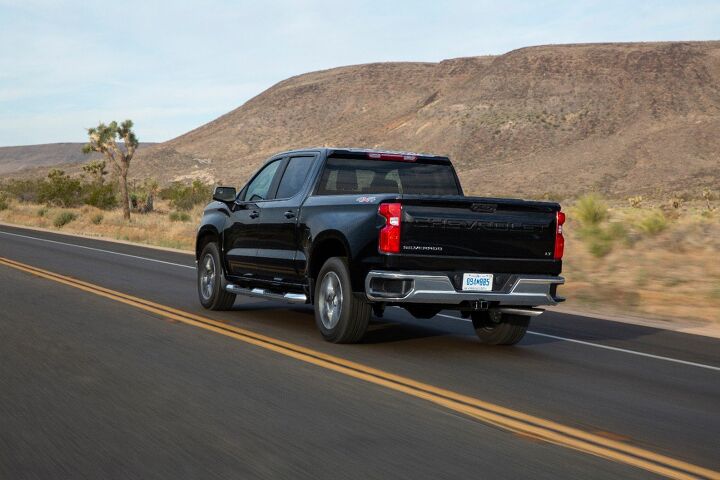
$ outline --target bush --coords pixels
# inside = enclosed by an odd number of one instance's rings
[[[611,252],[616,242],[622,242],[629,247],[632,243],[630,236],[626,228],[620,223],[614,222],[604,227],[600,225],[583,226],[578,229],[578,235],[580,239],[587,243],[588,250],[594,257],[603,257]]]
[[[175,222],[181,221],[182,222],[186,222],[190,221],[191,217],[190,216],[187,212],[170,212],[169,217],[170,221]]]
[[[585,226],[578,229],[578,234],[581,240],[587,243],[588,250],[594,257],[604,257],[612,251],[614,239],[610,229],[604,229],[597,225],[593,225],[589,226]]]
[[[148,213],[154,211],[154,199],[158,192],[158,182],[153,179],[147,179],[138,186],[134,181],[130,192],[130,201],[131,209],[139,213]]]
[[[102,222],[103,218],[104,218],[102,214],[98,213],[91,217],[91,223],[95,224],[93,225],[98,225]]]
[[[204,184],[199,180],[194,180],[191,185],[184,185],[176,182],[161,190],[159,194],[162,199],[169,200],[172,207],[178,210],[190,211],[196,205],[208,203],[212,196],[212,186]]]
[[[642,203],[643,203],[644,199],[642,195],[638,195],[638,196],[629,197],[628,200],[629,203],[632,208],[640,208]]]
[[[116,193],[114,185],[97,182],[84,184],[84,196],[83,194],[84,203],[91,206],[105,210],[109,210],[115,208],[118,204]]]
[[[669,224],[668,220],[662,211],[654,211],[638,221],[636,225],[640,231],[648,235],[654,236],[665,230]]]
[[[594,193],[590,193],[580,198],[575,205],[575,215],[582,224],[588,226],[599,224],[608,218],[608,207],[604,200],[598,195]]]
[[[599,237],[594,239],[589,243],[588,248],[592,255],[599,258],[603,257],[607,255],[612,251],[613,245],[612,241],[604,237]]]
[[[76,214],[69,212],[65,211],[58,214],[54,219],[53,223],[55,227],[60,228],[76,219]]]
[[[10,179],[0,185],[0,189],[16,199],[22,201],[33,202],[37,201],[38,194],[42,180],[38,179],[31,180],[29,179]]]
[[[9,196],[8,194],[4,192],[0,192],[0,212],[9,208]]]
[[[708,188],[707,188],[703,190],[701,195],[703,199],[706,202],[706,206],[708,211],[712,211],[716,208],[712,206],[712,201],[715,200],[716,196],[713,191]]]
[[[78,205],[82,199],[82,185],[79,179],[72,178],[61,170],[54,169],[48,174],[48,178],[39,185],[38,200],[51,205],[57,205],[61,207],[68,207]]]
[[[37,210],[37,216],[40,217],[44,217],[46,214],[48,210],[46,207],[42,207]]]

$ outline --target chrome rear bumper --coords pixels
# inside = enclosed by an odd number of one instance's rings
[[[553,296],[552,285],[559,285],[564,283],[564,278],[559,276],[531,275],[519,274],[511,275],[502,290],[485,292],[457,291],[447,275],[430,274],[419,272],[390,272],[373,270],[368,273],[365,282],[365,291],[369,300],[391,303],[426,303],[450,305],[457,305],[467,301],[473,302],[478,301],[495,302],[499,305],[528,306],[556,305],[562,298]],[[374,290],[371,286],[374,279],[397,280],[409,282],[408,290],[401,294]]]

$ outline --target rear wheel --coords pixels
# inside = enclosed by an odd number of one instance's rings
[[[530,317],[522,315],[500,314],[492,314],[488,311],[472,312],[472,319],[475,330],[478,337],[482,343],[493,345],[513,345],[519,342],[524,336],[529,325]]]
[[[197,271],[197,283],[200,302],[204,308],[212,310],[227,310],[231,309],[237,296],[222,289],[222,275],[223,275],[217,243],[208,243],[203,249],[198,260]]]
[[[314,293],[314,306],[316,323],[325,340],[335,343],[355,343],[361,340],[367,329],[371,312],[371,305],[359,294],[353,293],[346,259],[339,257],[332,257],[325,262],[318,276]]]

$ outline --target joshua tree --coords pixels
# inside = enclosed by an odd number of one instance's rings
[[[104,181],[104,176],[108,173],[105,169],[106,165],[106,161],[97,160],[93,160],[87,164],[82,167],[83,172],[89,176],[92,182],[95,182],[101,185]]]
[[[130,208],[127,178],[130,162],[138,145],[137,137],[132,130],[133,124],[132,120],[126,120],[119,125],[114,120],[108,125],[101,123],[96,127],[87,129],[89,141],[83,148],[84,153],[98,152],[103,154],[111,163],[118,177],[123,215],[126,220],[130,220]],[[123,146],[117,144],[121,139]]]

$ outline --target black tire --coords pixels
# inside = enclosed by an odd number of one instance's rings
[[[371,314],[371,305],[362,295],[353,293],[346,258],[332,257],[325,262],[315,282],[314,299],[315,318],[318,328],[325,339],[330,342],[337,343],[355,343],[360,341],[366,332]]]
[[[236,299],[236,295],[225,291],[222,284],[223,272],[218,248],[217,244],[211,242],[204,247],[199,257],[197,268],[197,284],[199,300],[203,307],[210,310],[222,311],[231,309]],[[211,265],[212,272],[209,271]]]
[[[524,336],[528,328],[530,320],[530,316],[504,314],[493,317],[490,313],[486,312],[472,312],[472,319],[475,330],[478,337],[482,343],[492,345],[513,345],[519,342]]]

